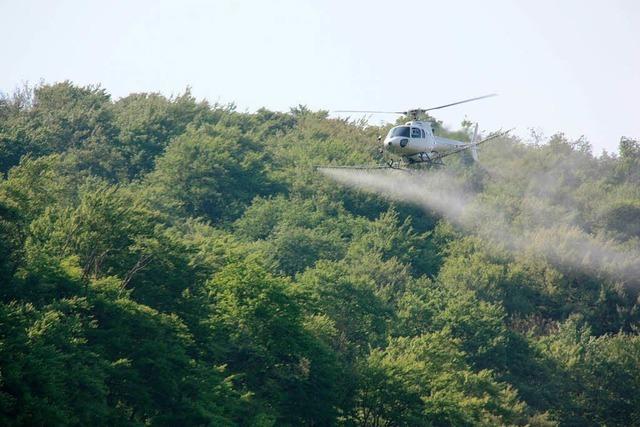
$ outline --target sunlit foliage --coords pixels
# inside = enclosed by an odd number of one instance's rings
[[[451,176],[483,206],[469,228],[440,213],[339,185],[316,172],[315,165],[372,163],[377,157],[376,136],[387,129],[337,118],[299,106],[284,114],[263,109],[241,114],[235,108],[196,100],[189,91],[169,98],[157,93],[138,93],[114,101],[104,88],[63,82],[26,88],[0,101],[0,425],[50,425],[367,426],[498,425],[637,425],[640,419],[639,265],[640,237],[640,144],[632,138],[621,139],[619,153],[594,156],[587,140],[569,141],[561,134],[531,144],[507,136],[484,146],[480,166],[464,156],[447,161]],[[471,123],[467,122],[452,132],[437,123],[438,133],[467,139]]]

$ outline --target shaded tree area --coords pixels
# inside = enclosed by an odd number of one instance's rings
[[[115,100],[102,88],[66,82],[23,89],[0,101],[0,425],[250,425],[254,426],[611,425],[636,425],[639,419],[640,361],[638,278],[616,272],[635,271],[628,255],[640,253],[640,149],[637,140],[623,138],[618,155],[594,156],[587,141],[569,141],[560,134],[534,145],[507,136],[485,146],[480,166],[464,155],[447,163],[453,177],[521,235],[539,246],[501,245],[480,232],[475,233],[434,212],[342,186],[317,173],[315,164],[369,164],[378,155],[375,140],[385,129],[297,107],[288,112],[238,113],[232,105],[214,105],[195,99],[188,90],[170,98],[154,93],[139,93]],[[558,238],[560,227],[568,234],[601,241],[627,255],[623,263],[606,251],[591,252]],[[468,139],[469,122],[453,132],[438,124],[438,133]],[[539,250],[551,234],[556,252]],[[596,254],[605,260],[596,269],[591,261]],[[567,262],[577,252],[586,262]],[[479,218],[489,224],[499,218]]]

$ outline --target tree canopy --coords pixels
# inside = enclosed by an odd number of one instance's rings
[[[480,164],[464,154],[447,162],[448,188],[436,188],[437,170],[423,173],[423,181],[401,178],[416,194],[397,197],[343,185],[317,172],[314,165],[370,163],[377,155],[376,136],[389,128],[336,118],[298,106],[285,113],[262,109],[252,114],[194,99],[189,90],[170,98],[157,93],[135,93],[115,101],[101,86],[80,86],[68,81],[22,89],[0,101],[0,425],[198,425],[298,426],[637,425],[640,418],[640,312],[638,304],[640,250],[640,142],[623,137],[618,154],[594,155],[587,140],[570,141],[561,134],[533,144],[508,135],[483,146]],[[469,122],[454,130],[436,123],[441,136],[469,138]],[[439,190],[448,198],[434,203]]]

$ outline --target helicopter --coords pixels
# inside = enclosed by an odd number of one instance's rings
[[[381,146],[379,152],[385,160],[384,165],[336,166],[329,166],[333,168],[368,169],[390,168],[399,169],[406,169],[410,167],[421,166],[431,167],[438,166],[444,166],[442,159],[446,157],[469,149],[474,160],[478,161],[477,147],[493,139],[506,135],[510,131],[494,133],[481,140],[478,139],[478,124],[476,124],[473,136],[470,142],[465,142],[446,138],[435,135],[433,123],[429,121],[420,120],[420,118],[430,111],[496,96],[496,94],[489,94],[435,107],[425,108],[418,108],[402,111],[337,110],[336,113],[398,114],[406,116],[412,119],[403,125],[396,126],[390,129],[386,137],[378,136],[378,142]]]

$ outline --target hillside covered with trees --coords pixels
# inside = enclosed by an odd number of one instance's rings
[[[0,99],[0,424],[8,426],[68,425],[159,426],[293,426],[640,425],[640,270],[640,142],[622,138],[618,155],[594,155],[586,140],[569,141],[560,134],[531,144],[509,136],[483,146],[479,165],[464,154],[448,161],[446,171],[429,171],[417,176],[389,176],[387,181],[412,183],[417,198],[365,190],[318,172],[314,165],[371,163],[377,155],[376,136],[388,130],[297,107],[288,112],[239,113],[231,106],[197,101],[189,92],[169,98],[153,93],[132,94],[116,101],[103,88],[65,82],[28,88]],[[463,201],[429,199],[439,188],[435,178],[443,174]],[[438,126],[440,135],[468,139],[468,123],[454,131]]]

